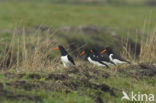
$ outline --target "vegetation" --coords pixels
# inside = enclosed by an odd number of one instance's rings
[[[155,13],[156,8],[152,6],[138,5],[140,6],[132,5],[121,5],[107,4],[103,5],[95,4],[97,5],[83,4],[74,4],[67,0],[66,3],[54,3],[47,0],[39,2],[35,0],[31,1],[20,1],[16,0],[14,1],[0,2],[1,15],[0,16],[0,88],[0,100],[4,103],[33,103],[37,102],[42,103],[99,103],[130,103],[127,100],[121,101],[122,91],[126,91],[129,95],[132,91],[136,93],[140,92],[141,93],[152,94],[156,95],[155,87],[156,87],[156,50],[155,43],[156,45],[155,25],[156,17]],[[79,57],[80,52],[86,47],[92,48],[96,47],[100,50],[107,46],[111,46],[119,53],[132,63],[129,65],[122,65],[118,67],[112,67],[108,69],[100,67],[95,68],[81,57]],[[52,50],[59,44],[63,44],[67,50],[73,56],[76,63],[76,67],[64,68],[60,61],[59,52]],[[144,3],[140,0],[137,0],[137,3]]]

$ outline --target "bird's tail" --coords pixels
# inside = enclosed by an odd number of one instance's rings
[[[127,61],[126,62],[126,63],[131,64],[131,62]]]

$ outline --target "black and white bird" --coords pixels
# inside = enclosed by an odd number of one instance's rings
[[[109,57],[110,61],[111,61],[117,65],[117,64],[121,64],[126,63],[130,64],[130,62],[124,59],[115,53],[112,48],[108,47],[104,49],[101,53],[101,54],[106,53]]]
[[[90,52],[93,52],[96,57],[100,59],[101,59],[102,62],[108,65],[117,65],[115,63],[110,60],[108,55],[102,55],[94,48],[90,50],[92,51]]]
[[[60,45],[56,48],[53,49],[56,50],[60,50],[61,54],[61,60],[64,66],[65,67],[72,66],[70,65],[75,65],[75,63],[73,59],[64,48],[62,45]]]
[[[106,64],[102,62],[101,58],[98,57],[94,54],[88,49],[86,49],[79,55],[81,56],[86,53],[87,60],[91,63],[95,65],[93,66],[103,66],[108,68],[110,67]]]

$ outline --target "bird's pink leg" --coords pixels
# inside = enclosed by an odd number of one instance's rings
[[[118,72],[120,68],[120,66],[118,64],[116,68],[115,67],[115,72]]]
[[[96,68],[96,65],[94,65],[93,68]]]

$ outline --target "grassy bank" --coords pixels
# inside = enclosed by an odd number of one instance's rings
[[[120,102],[125,103],[129,103],[129,101],[121,101],[122,91],[126,91],[129,95],[132,91],[138,93],[156,94],[155,90],[156,82],[155,84],[156,79],[155,62],[155,52],[156,48],[152,45],[155,43],[155,35],[154,35],[146,41],[141,44],[141,53],[139,59],[130,58],[133,56],[131,55],[127,56],[128,60],[130,60],[132,64],[130,65],[125,65],[118,67],[118,71],[116,71],[117,67],[112,67],[109,69],[99,67],[95,68],[92,68],[92,65],[88,62],[79,57],[79,54],[76,55],[72,54],[76,63],[76,67],[64,68],[60,61],[59,52],[51,50],[59,44],[55,36],[49,34],[43,35],[43,33],[36,30],[35,33],[27,35],[23,31],[22,35],[12,35],[10,42],[6,41],[1,42],[1,49],[2,47],[0,62],[1,65],[0,82],[1,89],[0,90],[1,95],[0,98],[4,103],[15,103],[24,101],[32,103],[36,102],[43,103],[60,102],[69,103],[67,102],[76,103],[89,103],[87,102],[96,103],[103,103],[107,102],[111,103]],[[120,55],[126,56],[128,53],[128,49],[124,48]],[[76,50],[81,51],[81,48]],[[73,50],[67,49],[69,51]]]
[[[18,1],[10,1],[0,2],[0,78],[0,102],[7,103],[49,103],[55,102],[56,103],[128,103],[131,101],[121,101],[122,91],[124,91],[130,95],[131,91],[136,93],[156,94],[156,46],[156,34],[155,22],[156,20],[156,7],[144,5],[121,5],[107,4],[103,5],[95,4],[97,5],[89,4],[78,4],[68,3],[62,4],[49,2],[48,0],[40,2],[36,1]],[[98,48],[100,50],[107,46],[112,46],[120,55],[124,56],[127,60],[131,61],[130,65],[124,65],[117,67],[112,67],[108,69],[100,67],[95,68],[94,69],[90,63],[79,56],[80,52],[86,47],[93,48]],[[63,44],[69,53],[73,56],[76,63],[76,67],[64,68],[60,60],[60,53],[52,49],[60,44]]]

